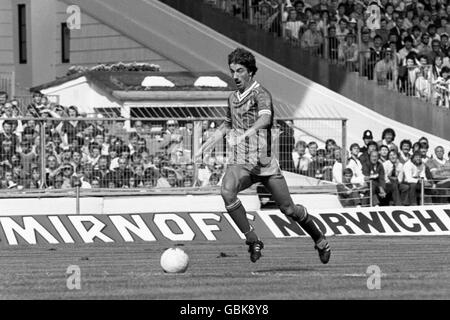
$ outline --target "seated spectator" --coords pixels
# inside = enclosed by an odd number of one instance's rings
[[[379,162],[379,155],[378,151],[374,150],[369,152],[369,161],[364,163],[363,164],[362,172],[363,172],[365,182],[372,184],[372,192],[371,196],[372,198],[372,205],[377,207],[380,203],[380,199],[384,199],[386,196],[386,187],[385,174],[383,165]],[[366,196],[370,196],[369,192]]]
[[[387,161],[388,161],[389,147],[385,145],[381,145],[379,148],[379,160],[382,164],[383,163]]]
[[[441,40],[440,44],[441,46],[441,50],[446,57],[448,58],[450,54],[450,48],[449,37],[448,33],[441,33]],[[447,24],[447,26],[450,26],[450,25]]]
[[[307,157],[312,161],[314,161],[316,158],[318,148],[318,144],[316,142],[312,141],[313,142],[308,143],[307,147],[307,151],[306,156]]]
[[[369,142],[373,141],[373,136],[372,131],[368,130],[364,131],[362,139],[363,139],[364,144],[361,148],[360,146],[360,152],[363,153],[367,152],[367,146]]]
[[[108,156],[101,156],[98,161],[97,165],[93,170],[93,171],[92,175],[98,179],[99,183],[99,187],[102,188],[108,188],[109,183],[108,179],[112,178],[111,176],[111,172],[113,172],[109,170],[108,160]]]
[[[327,162],[325,156],[325,151],[324,149],[321,149],[317,150],[317,155],[316,159],[311,162],[308,167],[307,175],[315,178],[321,180],[331,181],[332,179],[332,168]]]
[[[403,40],[404,42],[404,47],[400,49],[398,53],[401,65],[406,65],[406,57],[411,53],[413,53],[417,54],[418,52],[418,50],[413,47],[413,38],[412,40],[411,36],[408,36]]]
[[[118,188],[129,188],[130,186],[130,179],[133,175],[132,171],[129,168],[129,163],[128,158],[122,157],[118,159],[118,166],[119,167],[114,170],[115,182]]]
[[[428,160],[425,164],[430,170],[433,180],[436,185],[436,189],[434,190],[435,198],[432,203],[450,203],[450,191],[450,163],[448,159],[447,162],[444,158],[444,149],[441,145],[435,148],[435,156]]]
[[[336,141],[333,139],[327,139],[325,143],[325,147],[326,157],[327,160],[330,165],[333,165],[335,158],[335,154],[336,156],[335,150],[340,149],[337,145]]]
[[[393,150],[398,151],[398,148],[394,142],[396,136],[395,132],[392,128],[388,128],[384,130],[383,131],[382,136],[382,140],[378,141],[378,146],[380,147],[383,145],[387,146],[389,150]]]
[[[383,43],[384,43],[388,42],[389,32],[389,30],[387,26],[387,21],[383,16],[380,21],[380,29],[377,29],[375,32],[377,36],[381,37]]]
[[[419,145],[419,151],[421,154],[423,162],[426,163],[430,158],[431,160],[431,156],[428,155],[429,147],[428,142],[420,142]]]
[[[358,184],[362,187],[365,183],[364,180],[364,176],[362,173],[362,164],[358,158],[360,151],[359,144],[355,143],[350,146],[350,155],[347,164],[347,168],[351,168],[353,175],[351,182],[354,184]]]
[[[350,168],[346,168],[343,173],[343,181],[337,185],[337,189],[340,201],[343,207],[356,207],[361,205],[361,200],[359,192],[360,190],[360,186],[356,185],[351,182],[353,176],[353,172]]]
[[[419,55],[428,57],[427,58],[427,59],[431,59],[432,55],[432,49],[430,45],[430,37],[428,33],[423,33],[421,36],[421,42],[416,48],[418,52]]]
[[[411,159],[404,164],[404,171],[405,181],[409,186],[409,204],[414,206],[421,202],[417,200],[421,197],[421,181],[423,181],[426,186],[431,186],[432,175],[429,168],[423,163],[421,153],[416,151],[413,155]]]
[[[42,104],[42,100],[43,94],[39,92],[33,92],[32,95],[32,102],[27,107],[27,114],[32,117],[39,118],[40,118],[40,112],[43,107]]]
[[[71,120],[69,121],[64,121],[61,130],[64,136],[63,140],[68,144],[69,142],[73,141],[75,137],[83,137],[83,132],[86,127],[86,123],[83,121],[75,120]],[[80,116],[78,110],[75,106],[70,106],[68,109],[68,117],[73,119],[81,117]]]
[[[177,178],[175,171],[168,171],[167,173],[167,177],[162,176],[158,179],[157,184],[157,188],[174,188],[178,187]]]
[[[61,168],[62,178],[62,185],[57,189],[70,189],[74,187],[73,183],[73,179],[74,169],[72,165],[68,164],[64,164]]]
[[[406,139],[401,141],[400,145],[399,160],[401,164],[405,164],[406,162],[410,160],[411,156],[412,143],[410,140],[406,140]]]
[[[385,173],[386,189],[386,198],[381,202],[385,205],[390,205],[391,203],[396,206],[408,204],[408,190],[409,186],[403,183],[404,179],[404,175],[403,166],[398,159],[397,151],[391,149],[388,156],[389,160],[384,162],[383,165]]]
[[[378,144],[374,141],[372,141],[368,143],[367,147],[367,151],[361,154],[359,158],[360,161],[364,168],[365,163],[367,165],[369,165],[370,161],[370,153],[374,151],[378,151]],[[377,155],[378,157],[378,152]]]

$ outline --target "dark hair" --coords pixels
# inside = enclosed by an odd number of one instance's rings
[[[368,150],[369,146],[374,145],[375,146],[377,151],[378,151],[378,146],[377,142],[373,141],[371,141],[367,144],[367,148]]]
[[[0,96],[6,95],[4,96],[6,96],[6,100],[8,100],[8,96],[9,97],[7,92],[3,91],[0,91]]]
[[[380,35],[376,35],[373,39],[375,41],[377,39],[381,39],[379,40],[383,41],[382,37]]]
[[[404,144],[408,144],[410,147],[411,149],[412,147],[412,142],[410,140],[406,139],[405,139],[401,141],[400,144],[400,148],[401,150]]]
[[[346,168],[345,170],[344,168],[343,175],[350,174],[353,176],[353,172],[352,169],[348,168]]]
[[[350,150],[349,148],[350,152],[353,148],[357,147],[360,148],[360,147],[358,143],[354,143],[350,145]]]
[[[395,131],[391,128],[387,128],[383,131],[382,135],[382,139],[385,139],[386,134],[391,133],[393,137],[393,141],[394,140],[396,136]]]
[[[417,156],[421,158],[422,158],[422,153],[421,155],[420,151],[415,151],[412,156],[411,158],[413,158]]]
[[[407,42],[415,43],[414,42],[414,41],[412,37],[408,35],[408,36],[405,37],[403,41],[406,43]]]
[[[239,64],[240,64],[247,68],[248,72],[253,76],[255,75],[258,69],[256,66],[256,62],[255,57],[252,53],[247,50],[243,48],[238,48],[228,55],[228,64],[231,65],[232,63]]]
[[[450,73],[450,68],[447,66],[443,66],[441,70],[441,75],[445,72],[446,73]]]
[[[32,97],[38,96],[43,97],[43,94],[39,91],[35,91],[33,92],[32,93]]]

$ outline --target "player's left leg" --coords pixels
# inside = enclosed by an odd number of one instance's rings
[[[331,253],[330,247],[328,242],[324,235],[316,225],[304,206],[300,205],[295,205],[290,194],[284,175],[278,174],[277,175],[273,175],[263,179],[262,182],[267,189],[271,192],[273,198],[279,207],[282,213],[290,217],[295,221],[309,234],[315,243],[315,248],[318,250],[320,259],[325,265],[329,261]]]
[[[246,215],[246,211],[241,202],[237,196],[239,192],[246,189],[251,186],[254,182],[249,172],[240,166],[236,165],[234,166],[228,166],[222,182],[221,193],[223,199],[227,210],[233,220],[240,230],[246,237],[246,243],[249,247],[250,258],[252,262],[256,262],[261,256],[261,251],[264,247],[263,243],[258,237],[253,228],[250,224]]]

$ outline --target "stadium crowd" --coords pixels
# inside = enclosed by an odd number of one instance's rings
[[[9,101],[7,93],[0,91],[0,189],[69,189],[79,185],[83,188],[147,188],[208,187],[220,185],[226,162],[225,154],[220,152],[210,153],[199,166],[192,162],[193,122],[185,122],[182,127],[175,119],[164,122],[162,130],[154,130],[153,123],[134,121],[131,130],[125,130],[123,122],[99,118],[90,118],[80,114],[75,106],[65,107],[50,102],[41,93],[34,93],[32,103],[24,108],[15,101]],[[295,141],[293,129],[284,122],[279,121],[284,127],[279,138],[279,159],[281,169],[318,179],[336,183],[341,200],[345,206],[366,205],[372,191],[373,205],[414,205],[420,201],[422,181],[437,202],[448,201],[446,188],[450,190],[450,153],[445,158],[445,149],[440,146],[430,152],[428,141],[425,137],[414,143],[404,139],[398,145],[394,129],[385,129],[379,140],[375,140],[370,130],[364,132],[361,146],[356,143],[352,144],[342,160],[343,152],[334,139],[327,139],[324,148],[320,148],[317,142]],[[202,140],[206,141],[216,131],[216,122],[205,120],[202,124]],[[45,144],[41,144],[41,133],[42,119],[45,119]],[[45,167],[45,181],[41,181],[42,159]],[[19,120],[23,116],[40,120]],[[343,173],[343,160],[346,167]],[[220,146],[215,150],[224,150]]]
[[[230,2],[234,15],[241,15],[260,28],[284,38],[295,46],[299,46],[313,53],[327,58],[332,62],[341,64],[351,71],[356,71],[379,84],[407,95],[413,96],[443,107],[449,108],[450,74],[450,45],[449,41],[450,25],[450,4],[445,0],[288,0],[251,0],[251,7],[248,0],[235,0]]]
[[[100,118],[93,119],[79,113],[76,106],[65,107],[50,102],[40,93],[33,94],[33,102],[24,109],[15,100],[9,101],[7,92],[0,92],[0,107],[1,117],[9,120],[0,120],[0,189],[36,189],[43,186],[52,189],[65,189],[74,187],[80,182],[82,188],[140,188],[201,187],[218,185],[224,169],[224,158],[211,156],[206,160],[206,164],[196,171],[191,159],[191,151],[193,123],[188,123],[181,128],[176,120],[170,120],[164,123],[164,131],[152,131],[152,124],[135,121],[131,130],[124,130],[124,123]],[[42,121],[28,120],[10,120],[17,117],[46,118],[44,159],[46,174],[46,180],[41,182],[41,173],[40,126]],[[215,123],[206,121],[203,124],[203,139],[207,139],[215,131]],[[81,119],[76,121],[58,120],[58,118]]]

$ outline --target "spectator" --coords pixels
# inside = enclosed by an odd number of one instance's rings
[[[111,173],[109,169],[108,162],[108,157],[106,156],[101,156],[98,161],[98,165],[94,168],[93,172],[93,176],[99,181],[99,187],[102,188],[108,188],[109,183],[108,178],[112,178]]]
[[[379,161],[382,163],[386,162],[388,160],[388,156],[390,149],[389,151],[389,147],[385,145],[381,145],[379,148]]]
[[[394,130],[390,128],[388,128],[384,130],[382,134],[382,140],[378,142],[378,146],[380,147],[383,145],[387,146],[389,150],[393,150],[398,151],[398,148],[394,142],[396,135]]]
[[[389,35],[389,31],[387,27],[387,21],[385,18],[381,18],[380,23],[380,29],[377,29],[375,32],[377,36],[381,37],[382,43],[386,43],[388,40]]]
[[[332,63],[336,63],[338,62],[339,48],[339,41],[337,37],[336,36],[336,27],[332,26],[331,25],[328,29],[328,35],[327,39],[328,43],[328,57],[331,61]]]
[[[426,56],[429,60],[430,59],[432,54],[432,50],[430,44],[430,37],[428,33],[423,33],[421,36],[421,43],[418,45],[417,46],[418,54],[422,56]]]
[[[390,150],[388,156],[389,160],[384,162],[383,165],[385,173],[386,189],[386,197],[383,201],[383,204],[388,205],[392,204],[396,206],[408,204],[408,185],[403,183],[404,175],[403,166],[398,159],[398,154],[396,150]]]
[[[377,207],[380,203],[380,199],[384,199],[386,196],[385,187],[386,189],[385,174],[383,165],[379,161],[379,155],[378,151],[374,150],[369,152],[369,161],[364,163],[362,171],[364,176],[365,182],[372,183],[372,204]]]
[[[360,161],[364,168],[365,163],[367,165],[371,164],[370,163],[370,156],[368,155],[374,151],[378,151],[378,144],[374,141],[370,141],[367,145],[367,151],[362,153],[359,158]],[[377,154],[378,156],[378,153]]]
[[[30,116],[38,118],[40,117],[40,112],[42,108],[42,100],[43,94],[39,92],[33,92],[32,97],[32,102],[27,107],[27,114]]]
[[[296,167],[295,166],[294,156],[297,155],[293,153],[295,145],[294,130],[292,127],[292,123],[287,121],[278,121],[279,127],[278,129],[280,133],[278,138],[279,144],[279,159],[280,168],[285,171],[294,172]]]
[[[67,144],[71,142],[76,138],[74,137],[78,137],[82,138],[83,136],[82,132],[83,132],[86,127],[86,123],[83,121],[75,120],[72,120],[68,121],[64,121],[63,125],[62,126],[61,131],[65,137],[66,144]],[[79,118],[79,114],[78,109],[74,106],[70,106],[68,109],[68,117],[71,118],[76,119],[74,118]]]
[[[316,142],[312,141],[307,145],[308,149],[308,153],[305,155],[312,161],[314,161],[316,158],[316,156],[318,148],[318,144]]]
[[[132,171],[129,169],[128,164],[128,158],[124,157],[120,157],[118,161],[118,166],[119,167],[114,170],[114,175],[115,183],[118,188],[130,188],[130,179],[133,175]]]
[[[358,70],[358,63],[359,53],[357,44],[355,42],[355,37],[351,32],[345,36],[345,42],[340,43],[338,50],[338,55],[340,63],[346,66],[347,71],[353,72]]]
[[[308,24],[308,30],[305,31],[301,38],[301,47],[308,50],[312,53],[315,54],[320,54],[322,45],[323,45],[323,37],[321,33],[317,30],[317,24],[314,20],[310,20]]]
[[[4,91],[0,91],[0,110],[3,110],[3,108],[5,104],[8,100],[8,93]]]
[[[367,152],[367,147],[369,143],[369,142],[373,141],[373,136],[372,131],[368,130],[367,130],[363,132],[363,137],[362,137],[364,145],[360,148],[360,152],[363,153]]]
[[[395,89],[398,76],[398,66],[396,60],[393,56],[393,52],[391,48],[387,48],[384,53],[384,59],[377,62],[374,68],[374,79],[378,85],[384,85],[391,89]]]
[[[334,148],[334,153],[333,158],[335,159],[333,164],[332,165],[332,177],[331,181],[335,183],[342,183],[343,179],[342,155],[342,151],[340,148],[336,148],[335,150]],[[347,159],[347,155],[345,155],[344,160]]]
[[[178,187],[176,173],[173,171],[169,171],[166,178],[164,177],[159,178],[157,182],[157,188],[173,188]]]
[[[374,37],[374,38],[372,47],[370,47],[370,56],[369,60],[365,64],[367,67],[367,71],[366,69],[362,76],[367,76],[369,80],[373,80],[374,78],[374,69],[377,63],[382,60],[383,55],[382,46],[383,42],[382,38],[378,35]]]
[[[419,203],[418,199],[421,195],[421,181],[423,181],[426,186],[431,186],[432,175],[429,168],[424,164],[422,160],[422,156],[420,152],[415,152],[410,160],[405,163],[404,168],[405,181],[409,186],[409,205],[416,205]]]
[[[317,155],[316,159],[311,162],[308,167],[307,175],[315,178],[321,180],[331,181],[332,179],[332,168],[327,162],[325,156],[325,151],[324,149],[321,149],[317,150]]]
[[[410,140],[406,140],[406,139],[401,141],[400,146],[399,160],[401,164],[405,164],[406,162],[410,160],[411,156],[412,143]]]
[[[429,147],[428,142],[419,142],[419,151],[421,154],[423,162],[425,163],[432,157],[428,155]]]
[[[347,167],[351,169],[353,174],[352,180],[351,181],[352,183],[361,185],[361,186],[365,184],[364,179],[364,177],[362,173],[362,164],[358,158],[360,151],[359,144],[355,143],[350,146],[350,156],[348,160]]]
[[[418,70],[417,77],[415,81],[415,89],[416,97],[422,99],[426,101],[430,101],[431,97],[431,84],[430,84],[428,68],[424,67],[420,67]]]
[[[358,207],[362,205],[359,191],[361,190],[360,186],[353,184],[351,181],[353,174],[352,170],[349,168],[345,168],[343,176],[343,182],[337,185],[337,189],[340,201],[343,207]]]
[[[288,19],[285,25],[285,29],[286,39],[290,41],[292,45],[296,46],[300,44],[300,34],[301,30],[304,25],[302,21],[297,19],[297,11],[293,8],[289,10],[289,14]]]

